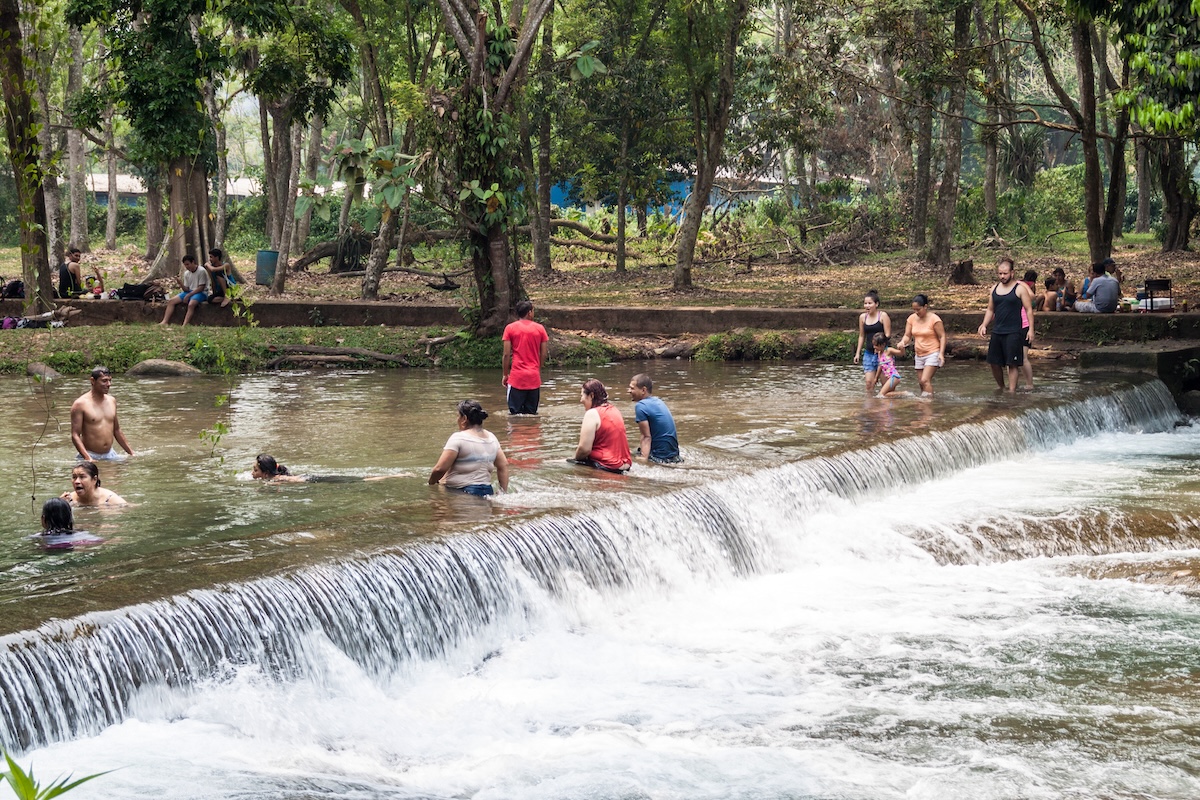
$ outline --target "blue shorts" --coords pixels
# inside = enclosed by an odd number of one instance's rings
[[[878,354],[872,351],[864,351],[862,355],[862,364],[864,372],[873,372],[877,370],[879,361]]]
[[[201,292],[193,294],[191,300],[188,302],[205,303],[209,298],[209,294],[205,292]],[[179,292],[178,297],[181,301],[188,296],[188,292]]]
[[[494,494],[494,490],[492,484],[474,484],[460,487],[447,487],[458,491],[478,497],[486,497]]]

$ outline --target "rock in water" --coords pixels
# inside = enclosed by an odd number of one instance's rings
[[[126,374],[132,376],[193,376],[203,374],[201,370],[191,365],[181,362],[163,359],[147,359],[133,366]]]
[[[26,368],[26,374],[44,381],[52,381],[62,377],[59,373],[51,367],[43,363],[37,362],[29,362]]]

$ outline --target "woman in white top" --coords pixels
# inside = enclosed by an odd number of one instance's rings
[[[464,400],[458,404],[458,431],[451,435],[429,477],[429,485],[441,483],[448,488],[481,497],[492,495],[491,473],[494,467],[501,490],[508,491],[508,462],[496,437],[481,426],[488,415],[476,400]]]

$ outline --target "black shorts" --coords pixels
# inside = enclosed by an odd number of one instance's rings
[[[1004,334],[992,333],[987,354],[987,363],[1000,366],[1017,367],[1022,366],[1024,361],[1022,345],[1024,336],[1021,331]]]
[[[540,387],[529,390],[523,390],[508,386],[507,398],[510,415],[522,414],[537,415],[540,399]]]
[[[1032,345],[1029,338],[1030,327],[1026,327],[1022,329],[1023,347],[1026,348],[1032,348]]]

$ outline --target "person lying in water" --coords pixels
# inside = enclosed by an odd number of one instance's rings
[[[91,461],[81,461],[72,470],[72,479],[73,491],[64,492],[60,498],[76,506],[112,506],[127,505],[126,501],[114,492],[101,487],[101,481],[96,463]]]
[[[42,531],[34,536],[42,547],[49,549],[69,549],[73,547],[100,544],[104,540],[86,531],[74,531],[74,521],[70,504],[62,498],[52,498],[44,503],[41,517]]]
[[[273,456],[266,454],[260,454],[256,458],[251,474],[253,479],[279,483],[330,482],[346,482],[383,480],[388,478],[411,477],[411,473],[402,472],[388,475],[366,476],[336,476],[295,475],[291,473],[287,467],[279,463]]]

